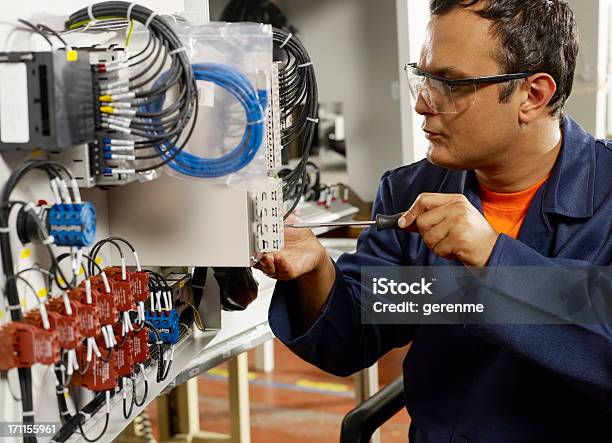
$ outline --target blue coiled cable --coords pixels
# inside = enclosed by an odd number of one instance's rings
[[[245,111],[247,124],[240,142],[229,153],[217,158],[203,158],[182,150],[168,165],[173,169],[187,176],[202,178],[212,178],[224,176],[234,173],[242,169],[250,163],[258,152],[264,138],[266,110],[268,103],[268,92],[264,90],[256,90],[247,77],[234,68],[225,65],[213,63],[192,64],[194,75],[197,80],[202,80],[211,82],[227,91],[242,104]],[[164,103],[164,94],[158,99],[149,102],[141,109],[152,113],[161,111]],[[175,153],[176,147],[163,144],[155,147],[164,160]]]

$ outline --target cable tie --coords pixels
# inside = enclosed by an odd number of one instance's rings
[[[83,416],[86,422],[88,420],[92,417],[92,415],[88,413],[81,410],[80,412],[79,410],[79,414]]]
[[[97,358],[101,358],[101,353],[98,347],[96,342],[94,341],[96,340],[92,338],[92,345],[93,351],[97,357]]]
[[[252,125],[261,124],[265,122],[265,119],[261,119],[256,121],[251,122],[247,121],[247,125]]]
[[[157,14],[156,12],[152,12],[147,19],[144,25],[146,29],[147,28],[148,29],[154,17],[158,15]]]
[[[48,236],[48,237],[41,242],[44,245],[49,245],[54,243],[54,237],[51,235]]]
[[[101,329],[105,343],[107,349],[109,349],[111,346],[109,342],[108,332],[104,326]]]
[[[318,118],[306,117],[306,120],[315,123],[315,124],[319,122],[319,119]]]
[[[90,362],[92,360],[93,354],[92,337],[88,337],[87,340],[86,360],[86,362]]]
[[[306,67],[314,65],[313,64],[312,60],[311,62],[310,60],[309,62],[297,65],[297,68],[302,68]]]
[[[168,55],[171,56],[181,52],[186,52],[187,50],[188,49],[184,46],[177,48],[169,52]]]
[[[284,48],[284,47],[289,41],[292,38],[293,34],[291,33],[289,33],[285,40],[283,42],[280,46],[280,48]]]
[[[34,415],[34,411],[22,411],[22,415],[28,417],[33,417]]]
[[[121,257],[121,280],[125,281],[127,279],[126,270],[126,262],[125,257]]]
[[[140,262],[139,257],[136,251],[134,251],[133,254],[134,259],[136,263],[137,272],[141,272],[142,270]]]
[[[10,233],[10,228],[8,227],[0,227],[0,233],[2,233],[6,234]]]
[[[21,305],[8,305],[6,308],[7,310],[12,311],[21,310]]]
[[[87,9],[87,13],[91,21],[95,21],[96,20],[93,14],[93,10],[94,2],[91,2]]]
[[[67,315],[71,316],[72,314],[72,308],[70,302],[70,300],[66,292],[65,291],[62,295],[62,297]]]
[[[136,3],[130,3],[127,10],[126,16],[128,23],[131,21],[131,14],[133,9],[136,5]]]
[[[86,300],[86,304],[90,305],[91,303],[92,305],[92,293],[91,282],[88,277],[88,279],[85,280]]]
[[[159,340],[154,343],[159,346],[163,345],[163,341]]]

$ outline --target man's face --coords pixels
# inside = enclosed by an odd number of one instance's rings
[[[416,104],[416,111],[424,117],[423,128],[430,143],[427,155],[429,161],[443,167],[462,170],[487,168],[498,165],[511,155],[510,147],[519,130],[518,111],[518,94],[514,93],[508,103],[499,103],[500,85],[481,85],[476,88],[474,104],[458,113],[454,114],[434,113],[421,96]],[[489,34],[489,21],[481,18],[469,10],[459,8],[447,14],[433,17],[428,27],[428,32],[418,66],[422,71],[450,79],[465,78],[504,74],[493,56],[499,49],[499,42]]]

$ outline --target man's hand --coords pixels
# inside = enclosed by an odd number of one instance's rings
[[[319,317],[331,291],[336,277],[335,268],[331,259],[324,248],[310,229],[292,228],[285,228],[284,247],[280,252],[265,254],[255,266],[270,277],[278,280],[287,281],[295,280],[297,289],[303,327],[308,328]],[[287,222],[297,221],[296,216],[289,216]]]
[[[260,260],[254,267],[260,270],[270,277],[278,280],[287,281],[293,280],[311,272],[326,264],[329,260],[326,251],[311,230],[307,229],[289,228],[285,228],[284,243],[284,248],[278,252],[264,254]],[[288,218],[288,222],[297,221],[296,217],[292,215]]]
[[[423,193],[417,199],[410,209],[403,215],[398,224],[403,230],[411,232],[419,232],[428,248],[437,255],[446,259],[459,259],[466,266],[482,267],[486,265],[499,235],[476,208],[461,194],[445,194]]]

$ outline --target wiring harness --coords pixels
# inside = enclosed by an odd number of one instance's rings
[[[161,167],[171,162],[180,154],[192,135],[198,111],[198,98],[193,71],[185,48],[170,25],[165,19],[149,9],[136,4],[120,1],[109,1],[90,5],[72,14],[66,23],[67,31],[85,31],[98,19],[126,19],[129,23],[134,20],[142,24],[149,32],[148,42],[143,50],[132,56],[125,62],[120,60],[98,65],[97,70],[104,73],[122,69],[130,69],[129,79],[109,82],[101,86],[99,98],[99,108],[103,128],[134,136],[134,141],[109,137],[104,139],[103,148],[108,159],[112,160],[137,162],[138,168],[108,168],[105,173],[110,174],[147,172]],[[173,101],[164,108],[148,112],[147,107],[165,97],[172,88],[176,90]]]
[[[286,213],[285,218],[293,211],[306,191],[308,184],[308,174],[307,167],[310,150],[314,140],[318,118],[318,89],[313,64],[307,51],[298,38],[290,32],[274,28],[273,33],[273,41],[276,49],[284,52],[279,70],[279,96],[281,116],[281,120],[285,125],[281,132],[281,146],[286,146],[295,141],[299,141],[302,148],[302,156],[295,168],[287,173],[283,178],[283,194],[285,201],[290,201],[289,208]]]

